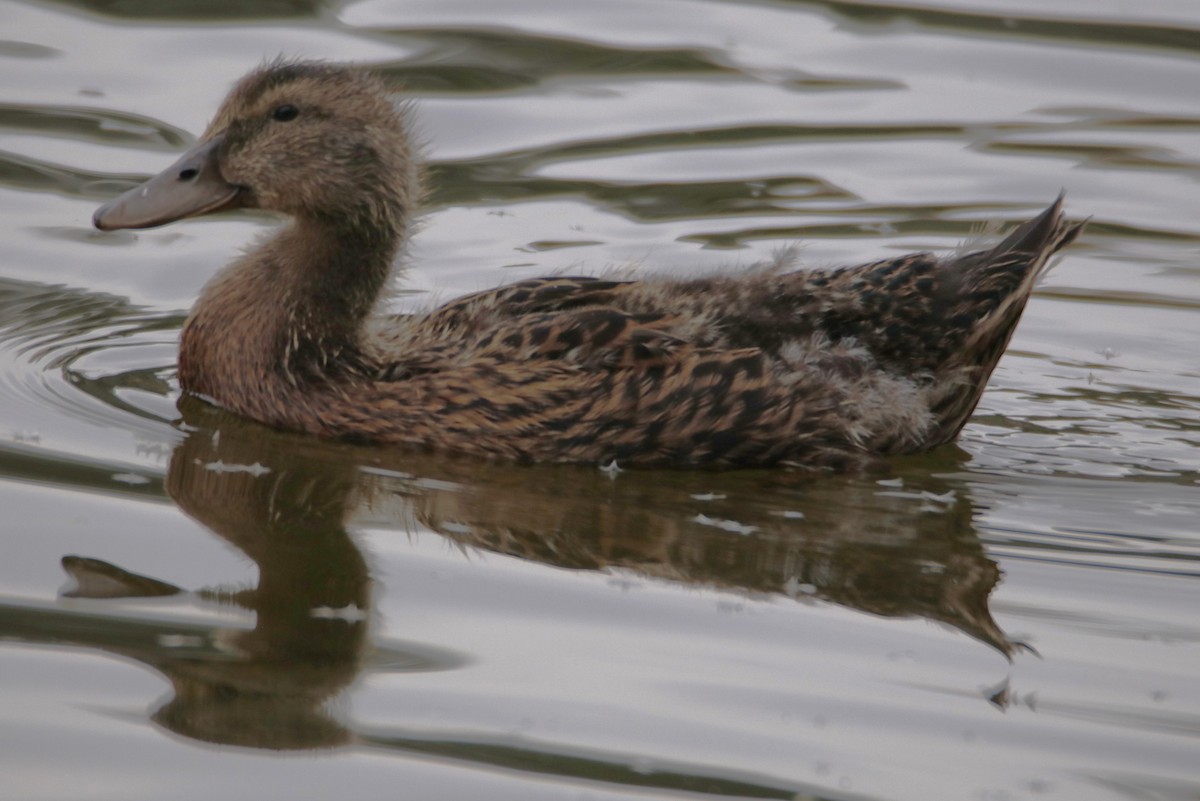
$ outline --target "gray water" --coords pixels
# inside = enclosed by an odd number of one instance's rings
[[[369,0],[362,2],[8,2],[0,6],[0,639],[0,799],[439,798],[1200,799],[1200,6],[1190,0],[943,0],[932,3]],[[896,462],[882,475],[811,477],[780,470],[706,473],[508,467],[336,446],[262,429],[179,395],[173,372],[178,328],[200,285],[274,221],[244,212],[134,234],[93,232],[89,216],[101,201],[168,164],[199,132],[234,78],[278,53],[371,63],[411,99],[430,166],[431,201],[395,305],[403,310],[545,272],[733,272],[796,244],[806,265],[852,263],[915,250],[951,251],[989,229],[1032,216],[1065,188],[1069,215],[1092,223],[1039,289],[959,445]]]

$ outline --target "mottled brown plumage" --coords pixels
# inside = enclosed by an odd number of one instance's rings
[[[781,265],[736,276],[632,281],[561,277],[531,280],[464,297],[428,313],[399,318],[374,315],[420,195],[418,170],[403,120],[376,79],[351,68],[312,62],[267,64],[237,84],[197,146],[163,174],[97,211],[100,228],[146,227],[235,205],[271,209],[292,215],[291,225],[220,273],[204,290],[183,330],[178,373],[184,389],[260,422],[326,437],[514,460],[666,465],[852,467],[882,455],[921,451],[953,440],[973,410],[1049,257],[1077,236],[1081,226],[1063,221],[1060,200],[991,249],[942,259],[926,252],[845,269],[786,272]]]

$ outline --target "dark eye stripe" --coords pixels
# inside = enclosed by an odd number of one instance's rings
[[[274,109],[271,114],[272,119],[281,122],[291,121],[297,117],[299,113],[299,109],[295,106],[291,104],[283,104]]]

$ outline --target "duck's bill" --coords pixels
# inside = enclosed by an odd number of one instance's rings
[[[155,227],[188,217],[193,217],[240,205],[242,192],[239,187],[229,184],[222,178],[218,164],[218,153],[223,137],[219,136],[197,145],[159,175],[119,196],[98,209],[93,216],[93,223],[99,230],[139,229]]]

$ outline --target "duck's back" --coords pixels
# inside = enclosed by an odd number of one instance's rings
[[[1049,256],[1076,235],[1079,227],[1063,223],[1056,205],[993,248],[946,260],[922,253],[841,270],[794,272],[768,268],[734,276],[634,281],[563,277],[531,280],[461,298],[430,313],[404,319],[377,340],[382,390],[426,386],[427,417],[446,429],[464,430],[474,449],[494,448],[498,455],[517,458],[676,464],[756,464],[790,462],[812,466],[844,466],[878,454],[919,451],[954,438],[972,411]]]

